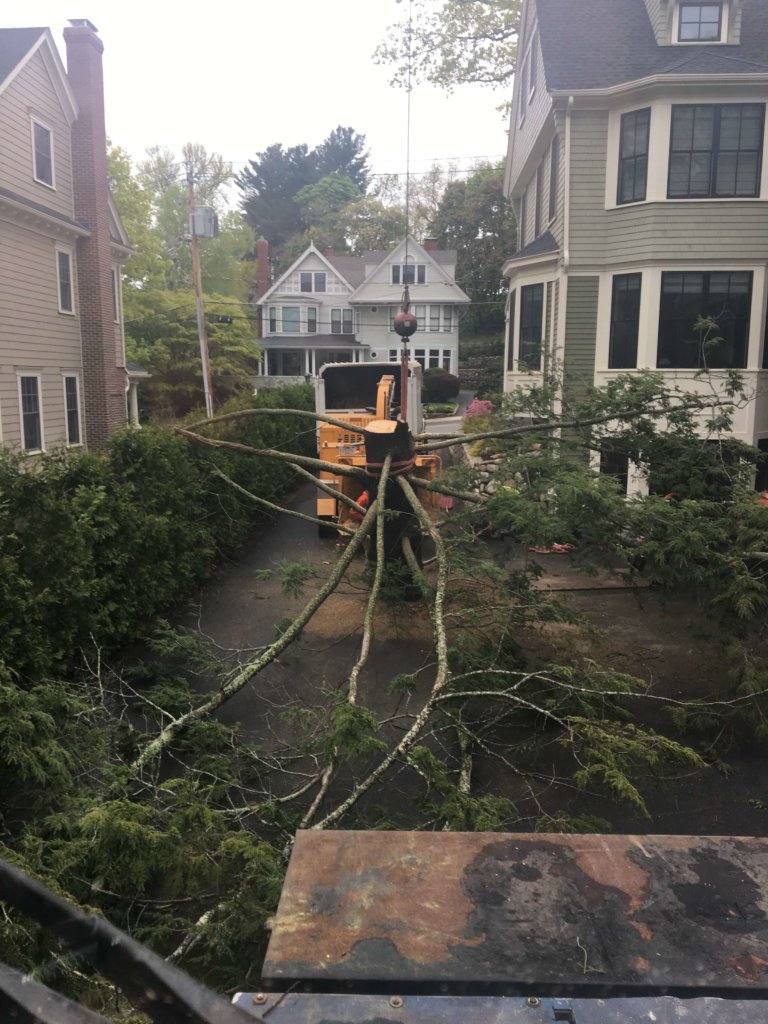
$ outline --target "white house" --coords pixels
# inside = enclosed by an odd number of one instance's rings
[[[410,341],[410,357],[425,368],[440,367],[457,374],[460,312],[471,300],[455,283],[456,251],[440,250],[432,239],[420,244],[409,236],[390,252],[369,252],[361,256],[334,255],[330,250],[323,253],[311,245],[295,262],[256,302],[262,312],[262,358],[256,385],[314,375],[324,363],[350,361],[389,361],[400,358],[401,343],[391,324],[400,308],[405,284],[409,286],[411,309],[418,321],[418,331]]]

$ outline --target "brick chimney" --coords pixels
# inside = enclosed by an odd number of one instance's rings
[[[334,257],[334,249],[331,245],[325,248],[324,253],[325,257],[330,258]]]
[[[426,252],[431,252],[438,251],[439,247],[437,239],[433,238],[428,238],[423,241],[422,247]]]
[[[102,451],[109,435],[126,424],[126,371],[119,364],[112,298],[112,261],[110,241],[102,58],[103,46],[92,23],[85,19],[76,19],[64,30],[67,58],[67,75],[79,108],[78,118],[72,129],[72,162],[75,215],[91,232],[77,243],[77,278],[83,366],[83,408],[88,448]]]

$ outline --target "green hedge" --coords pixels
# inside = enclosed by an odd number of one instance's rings
[[[112,651],[137,637],[156,616],[166,613],[211,571],[218,558],[240,546],[259,518],[257,507],[209,472],[213,464],[248,490],[272,500],[287,490],[296,478],[285,464],[190,443],[168,429],[152,427],[116,434],[105,457],[73,452],[52,454],[35,459],[0,450],[0,658],[21,682],[34,683],[51,674],[65,672],[80,660],[82,650]],[[314,424],[303,418],[255,416],[224,425],[217,434],[249,445],[309,453],[314,452]],[[223,411],[250,407],[312,408],[311,388],[299,385],[237,399]]]

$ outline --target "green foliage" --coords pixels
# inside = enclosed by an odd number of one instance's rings
[[[95,646],[108,652],[133,639],[209,572],[219,553],[234,550],[260,516],[255,506],[208,472],[212,463],[245,488],[268,498],[277,498],[294,480],[288,464],[268,465],[242,454],[193,447],[166,429],[150,428],[116,434],[105,458],[74,452],[39,457],[32,472],[26,460],[5,450],[0,451],[0,623],[5,663],[22,686],[73,666]],[[304,419],[257,416],[226,423],[220,434],[257,447],[274,447],[306,453],[313,450],[314,436]],[[306,384],[239,399],[235,408],[306,407],[311,401]],[[44,719],[37,717],[35,728],[42,728]]]
[[[331,714],[330,723],[331,728],[327,740],[327,753],[337,749],[344,752],[348,758],[354,759],[366,756],[383,749],[385,745],[378,735],[378,723],[376,717],[370,709],[357,704],[353,704],[345,701],[334,708]]]
[[[501,276],[501,269],[506,259],[511,255],[510,242],[516,235],[516,224],[512,207],[504,192],[504,164],[479,164],[468,178],[448,183],[431,224],[431,232],[444,248],[457,250],[456,282],[472,299],[472,305],[462,320],[462,333],[465,339],[476,333],[485,334],[493,332],[503,348],[504,306],[506,286]]]
[[[153,376],[141,386],[142,414],[160,421],[177,419],[197,409],[205,410],[195,296],[191,291],[146,290],[140,289],[125,294],[126,346],[128,358],[138,363]],[[260,350],[255,340],[255,327],[251,319],[250,307],[219,296],[208,296],[205,302],[206,323],[214,402],[217,408],[238,393],[251,390],[250,376],[255,372]],[[231,323],[218,323],[221,316],[233,319]]]
[[[445,402],[449,399],[454,398],[458,395],[460,387],[459,379],[442,368],[429,368],[424,373],[423,384],[425,396],[429,402]]]
[[[439,4],[427,0],[415,0],[412,9],[412,25],[406,20],[393,25],[375,55],[376,62],[393,66],[395,84],[405,85],[410,79],[410,63],[415,69],[416,77],[448,90],[465,83],[477,83],[496,87],[508,85],[516,67],[516,52],[521,0],[485,0],[481,3],[467,3],[462,0],[440,0]],[[404,44],[410,33],[410,47]]]
[[[284,150],[280,143],[273,144],[258,154],[238,176],[236,182],[242,193],[241,208],[246,220],[259,237],[264,237],[269,242],[271,255],[282,267],[287,266],[288,242],[338,211],[342,198],[348,203],[365,193],[369,180],[368,155],[365,149],[365,136],[357,134],[352,128],[337,126],[320,145],[311,150],[305,143]]]

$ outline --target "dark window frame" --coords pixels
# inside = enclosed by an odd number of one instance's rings
[[[617,206],[646,201],[647,194],[648,150],[649,152],[651,108],[646,107],[624,113],[621,117],[620,124],[619,153],[617,192]],[[625,126],[630,123],[630,119],[634,119],[634,149],[632,153],[625,153]],[[632,167],[632,185],[631,194],[625,194],[625,168]],[[638,131],[644,120],[645,146],[644,151],[637,151]],[[643,169],[638,175],[638,167]],[[637,187],[640,179],[641,185]]]
[[[40,376],[36,374],[20,374],[18,380],[21,422],[21,434],[23,450],[27,452],[38,452],[44,450],[41,391],[41,383]],[[34,389],[30,390],[28,382],[34,382]]]
[[[612,283],[611,318],[608,364],[608,369],[633,369],[637,367],[637,353],[639,333],[639,318],[642,293],[642,273],[637,273],[614,275]],[[636,296],[630,296],[630,291],[636,291]]]
[[[663,271],[661,281],[656,367],[663,369],[745,369],[747,364],[754,284],[754,273],[750,271]],[[717,348],[705,353],[703,346],[704,337],[694,337],[694,323],[698,315],[714,317],[717,321],[725,344],[733,353],[729,359],[720,359]],[[718,279],[728,277],[728,294],[734,287],[734,279],[742,278],[747,287],[743,313],[737,315],[731,310],[724,310],[721,301],[714,297]],[[684,307],[687,302],[689,308],[683,313],[675,313],[675,305]],[[680,288],[675,288],[675,279],[679,279]],[[697,297],[697,278],[701,286]],[[691,358],[680,357],[686,351]],[[745,292],[734,291],[735,297]]]
[[[51,188],[55,188],[54,167],[54,142],[52,129],[40,122],[33,119],[33,176],[35,181]],[[46,145],[41,145],[44,139]]]
[[[550,173],[548,217],[550,223],[555,219],[557,207],[557,192],[559,185],[559,135],[555,135],[552,141],[550,157]]]
[[[65,374],[64,379],[65,417],[67,433],[67,445],[72,446],[81,445],[80,403],[79,377],[74,374]]]
[[[515,332],[516,302],[516,288],[510,292],[509,307],[509,321],[508,342],[507,365],[507,371],[514,371],[515,353],[516,349],[515,342],[516,341]]]
[[[761,193],[762,162],[765,132],[765,103],[738,103],[734,104],[673,104],[671,117],[667,188],[667,199],[688,200],[734,198],[759,198]],[[725,111],[738,109],[740,113],[739,135],[741,131],[744,113],[749,108],[760,109],[760,129],[758,145],[752,148],[722,149],[721,144],[723,115]],[[718,189],[719,159],[735,153],[736,159],[735,185],[738,185],[739,160],[742,154],[755,156],[754,183],[752,191],[723,191]],[[695,139],[697,111],[712,110],[712,138],[709,146],[694,146]],[[675,147],[676,118],[690,110],[694,111],[691,132],[691,144],[689,148]],[[684,154],[689,155],[687,192],[673,191],[673,161]],[[692,191],[691,179],[694,159],[707,158],[709,165],[707,191]]]
[[[713,43],[722,41],[723,27],[723,4],[722,0],[708,0],[708,2],[681,2],[679,6],[678,15],[678,36],[677,41],[684,43]],[[684,39],[682,35],[684,25],[683,14],[684,9],[689,8],[699,8],[699,14],[701,15],[701,9],[706,7],[715,7],[718,9],[717,36],[709,38],[703,38],[700,34],[694,38]],[[700,33],[702,24],[701,17],[699,16],[698,24]],[[711,24],[711,22],[704,22],[704,24]],[[692,21],[687,24],[694,24]]]
[[[60,313],[74,314],[73,255],[68,249],[56,249],[58,309]]]
[[[540,371],[542,361],[544,314],[544,283],[521,286],[521,299],[519,337],[519,352],[518,361],[520,366],[532,371]]]

